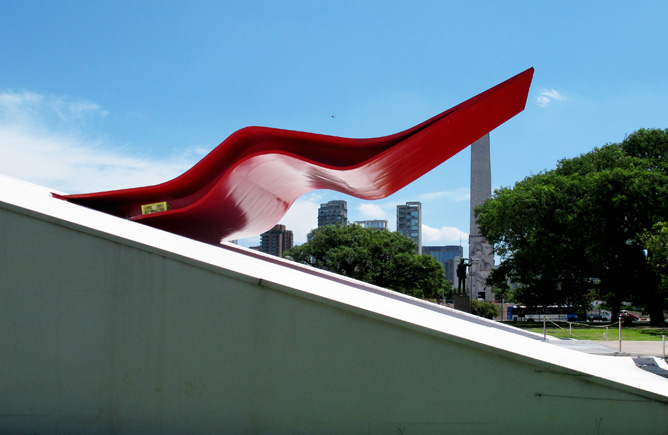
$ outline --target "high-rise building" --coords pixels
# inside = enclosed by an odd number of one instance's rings
[[[463,257],[463,246],[447,245],[445,246],[423,246],[423,253],[430,255],[437,259],[443,266],[445,270],[445,277],[453,286],[458,287],[456,269],[459,259]]]
[[[273,255],[281,257],[285,251],[293,247],[293,232],[289,230],[286,230],[286,225],[275,225],[271,230],[261,234],[261,240],[260,251]]]
[[[386,220],[366,220],[364,221],[356,221],[355,224],[357,224],[365,228],[381,230],[388,230],[388,221]]]
[[[321,204],[318,211],[318,227],[329,225],[347,225],[347,202],[342,200],[334,200],[325,204]]]
[[[422,254],[422,242],[421,229],[422,223],[421,202],[408,202],[404,205],[397,205],[397,232],[412,239],[417,245],[417,253]]]

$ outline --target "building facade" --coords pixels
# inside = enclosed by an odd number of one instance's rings
[[[325,204],[321,204],[318,211],[318,227],[329,225],[347,225],[348,221],[347,216],[347,202],[342,200],[333,200],[335,201],[330,201]]]
[[[287,230],[285,225],[280,225],[280,224],[266,232],[261,234],[261,240],[260,251],[266,253],[277,256],[282,257],[285,251],[293,247],[293,231]]]
[[[455,287],[457,287],[457,281],[456,268],[459,261],[463,256],[463,246],[447,245],[445,246],[425,246],[422,248],[422,252],[436,258],[443,266],[445,270],[445,278]]]
[[[404,205],[397,205],[397,232],[412,239],[417,245],[417,253],[422,254],[422,242],[421,229],[422,223],[421,202],[408,202]]]
[[[364,228],[374,229],[379,230],[388,230],[388,221],[386,220],[367,220],[363,221],[357,221],[354,223],[361,226]]]

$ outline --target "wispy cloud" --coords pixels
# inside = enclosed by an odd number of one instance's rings
[[[317,222],[318,210],[321,200],[321,195],[316,191],[307,194],[299,198],[290,208],[286,214],[279,223],[286,225],[287,230],[292,230],[295,245],[306,243],[306,235],[313,229],[317,227]],[[259,238],[256,239],[259,243]],[[245,245],[248,246],[247,242]]]
[[[73,128],[73,123],[81,122],[86,118],[98,118],[105,117],[108,113],[97,104],[83,99],[75,99],[50,95],[43,95],[28,91],[21,92],[8,92],[0,93],[0,121],[4,124],[10,123],[14,125],[19,124],[24,125],[29,124],[33,127],[37,126],[55,128],[57,123],[69,124],[69,128]]]
[[[386,211],[378,205],[369,203],[363,203],[358,206],[358,210],[361,214],[364,219],[386,219],[387,215]]]
[[[437,199],[445,199],[458,202],[461,201],[468,201],[470,198],[470,190],[467,188],[461,188],[453,190],[447,191],[432,192],[424,193],[419,195],[419,201],[425,201]]]
[[[13,93],[0,93],[0,174],[7,175],[68,193],[114,189],[157,183],[172,178],[190,167],[203,155],[200,149],[191,149],[181,155],[164,158],[159,161],[129,155],[103,139],[93,138],[86,130],[87,124],[108,115],[99,105],[89,101],[43,95],[31,92]]]
[[[462,231],[455,227],[448,227],[444,226],[440,228],[434,228],[427,225],[423,224],[422,229],[423,242],[434,243],[439,243],[459,245],[461,241],[464,245],[468,243],[468,233]]]
[[[554,89],[543,89],[536,98],[536,103],[541,107],[545,107],[553,101],[558,100],[563,100],[564,98],[559,92]]]

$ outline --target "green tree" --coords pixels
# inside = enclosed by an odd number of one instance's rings
[[[471,313],[488,319],[492,319],[500,315],[500,310],[498,306],[490,302],[481,301],[475,300],[471,300]]]
[[[397,233],[363,228],[355,224],[347,226],[328,226],[317,228],[310,233],[308,242],[287,251],[284,255],[299,262],[417,297],[432,298],[438,297],[447,285],[442,265],[434,258],[425,254],[417,256],[415,242]]]
[[[509,284],[507,277],[504,273],[502,269],[497,268],[492,270],[486,280],[486,285],[492,288],[495,296],[495,300],[501,300],[506,302],[510,302],[514,301],[514,293]]]
[[[664,158],[668,153],[668,130],[640,130],[628,136],[621,144],[611,144],[575,158],[560,160],[556,169],[525,178],[512,188],[497,189],[493,198],[477,209],[478,226],[503,260],[498,274],[522,284],[514,296],[527,304],[586,304],[589,292],[595,290],[616,312],[622,300],[638,301],[649,312],[653,323],[663,323],[663,310],[666,305],[666,298],[656,269],[652,268],[645,253],[647,240],[642,237],[658,222],[668,220],[668,165]]]
[[[668,223],[664,222],[659,222],[650,230],[643,234],[642,240],[646,247],[648,258],[650,265],[656,272],[660,274],[662,279],[668,278]]]
[[[652,229],[647,231],[641,238],[646,248],[647,258],[650,266],[657,276],[658,282],[658,290],[656,296],[657,299],[666,301],[668,298],[668,223],[664,222],[658,222]]]
[[[477,222],[486,238],[494,245],[503,262],[491,277],[497,284],[509,280],[522,284],[514,293],[514,298],[529,305],[550,304],[573,304],[579,302],[582,287],[589,287],[588,274],[578,275],[579,259],[586,257],[578,245],[582,242],[572,228],[573,224],[572,218],[577,186],[565,177],[549,174],[542,174],[525,179],[516,185],[514,189],[503,189],[496,191],[493,200],[487,202],[478,209]]]

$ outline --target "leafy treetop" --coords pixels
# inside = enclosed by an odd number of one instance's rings
[[[663,278],[668,271],[656,266],[661,250],[649,241],[661,243],[662,230],[656,224],[668,221],[668,130],[642,130],[632,133],[620,144],[610,144],[575,158],[561,160],[555,169],[525,178],[512,188],[503,188],[496,191],[493,198],[476,209],[477,222],[483,235],[492,243],[503,261],[493,278],[498,282],[504,277],[522,285],[517,296],[526,304],[585,304],[592,290],[610,304],[615,314],[621,301],[632,300],[643,305],[654,323],[662,323],[668,292]],[[648,257],[647,250],[658,253]]]
[[[448,284],[444,277],[443,266],[434,258],[425,254],[417,256],[415,243],[409,238],[394,232],[366,229],[358,225],[338,226],[331,225],[318,228],[309,233],[309,242],[286,251],[285,256],[290,257],[296,261],[420,298],[436,298]]]

